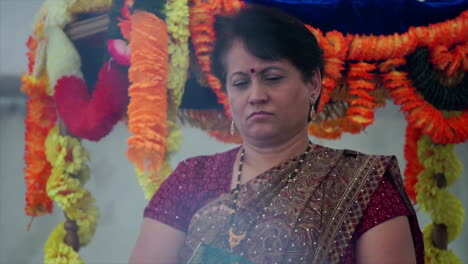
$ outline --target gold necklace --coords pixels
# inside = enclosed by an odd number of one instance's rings
[[[236,187],[234,191],[234,200],[233,198],[234,206],[232,214],[231,212],[230,226],[228,234],[229,234],[229,240],[228,240],[231,251],[240,244],[242,240],[246,237],[246,230],[240,234],[236,234],[234,231],[234,226],[233,222],[235,213],[237,212],[238,206],[238,196],[240,189],[242,175],[243,167],[245,156],[245,150],[242,146],[240,157]],[[292,182],[296,176],[306,157],[312,147],[312,143],[309,141],[308,147],[304,153],[300,156],[299,161],[296,167],[292,173],[288,177],[288,183]]]

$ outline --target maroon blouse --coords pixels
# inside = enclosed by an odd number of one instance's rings
[[[144,210],[144,216],[166,224],[186,233],[192,216],[202,207],[222,194],[230,191],[233,165],[239,148],[235,148],[226,152],[208,156],[200,156],[188,159],[180,163],[176,169],[171,175],[161,186]],[[386,221],[399,216],[406,216],[410,214],[396,188],[384,177],[373,195],[369,205],[355,231],[353,238],[354,242],[366,231]],[[340,263],[355,263],[355,243],[350,244]],[[423,260],[423,253],[417,250],[418,260]],[[422,234],[417,234],[420,238],[422,242]]]

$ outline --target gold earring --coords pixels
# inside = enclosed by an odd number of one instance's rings
[[[230,132],[231,136],[233,136],[235,132],[235,126],[234,128],[235,125],[233,119],[231,122]]]
[[[315,108],[315,98],[313,95],[311,98],[311,103],[310,118],[312,120],[316,120],[316,116],[317,116],[314,106]]]
[[[311,107],[310,115],[310,119],[314,121],[316,120],[317,114],[316,114],[314,106]]]

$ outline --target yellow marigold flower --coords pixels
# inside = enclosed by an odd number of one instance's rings
[[[425,254],[425,262],[428,264],[461,264],[460,259],[454,254],[452,250],[442,250],[434,247],[432,240],[432,234],[434,230],[434,227],[433,223],[429,223],[422,231],[424,240]]]
[[[64,224],[62,221],[51,233],[45,245],[44,251],[45,251],[44,259],[44,263],[49,264],[54,263],[62,263],[66,264],[73,263],[79,264],[83,263],[82,259],[79,257],[78,253],[74,251],[71,247],[67,245],[63,242],[66,232],[64,228]]]

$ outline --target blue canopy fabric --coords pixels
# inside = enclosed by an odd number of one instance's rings
[[[452,19],[468,8],[468,0],[430,0],[426,1],[410,0],[245,0],[246,3],[263,5],[277,8],[299,19],[305,23],[320,29],[324,32],[334,30],[344,33],[363,34],[372,34],[376,35],[383,34],[403,33],[407,31],[410,26],[421,26],[439,22],[449,19]]]

